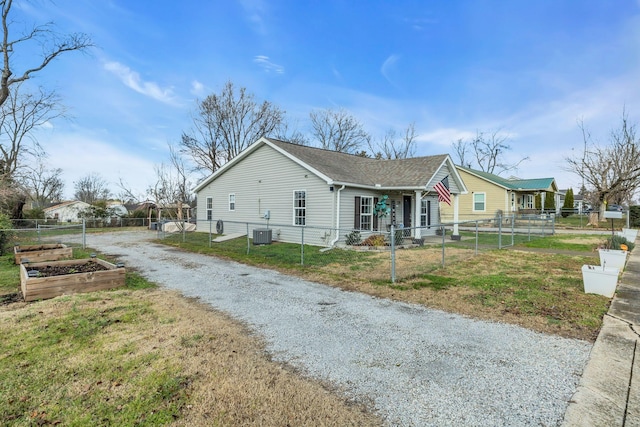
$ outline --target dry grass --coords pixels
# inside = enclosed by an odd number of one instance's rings
[[[519,325],[536,331],[591,341],[595,340],[601,326],[602,317],[608,308],[609,299],[597,295],[585,294],[582,288],[581,264],[595,262],[590,253],[578,256],[511,250],[485,251],[476,256],[472,250],[447,247],[445,268],[441,267],[442,253],[440,248],[398,251],[396,265],[406,278],[392,284],[380,279],[379,271],[358,270],[355,274],[350,265],[336,264],[299,273],[302,277],[334,286],[375,296],[413,303],[477,318]],[[381,253],[375,256],[380,263],[388,263],[388,253]],[[577,239],[578,243],[592,242],[597,243],[602,238]]]
[[[137,307],[135,320],[110,321],[84,350],[74,352],[66,357],[63,367],[50,367],[44,359],[42,370],[70,369],[74,374],[67,378],[62,393],[60,385],[46,380],[51,376],[45,372],[37,387],[43,401],[30,402],[39,399],[34,394],[6,396],[0,408],[5,415],[26,412],[13,421],[25,425],[42,422],[73,424],[71,404],[66,402],[82,401],[86,412],[104,410],[103,406],[116,401],[124,402],[107,411],[113,412],[124,411],[133,396],[155,392],[147,389],[135,390],[135,379],[170,371],[173,377],[181,379],[178,386],[183,399],[173,425],[196,426],[225,425],[295,426],[378,426],[382,422],[362,407],[346,400],[327,386],[306,378],[268,359],[260,340],[250,334],[242,325],[196,301],[184,298],[173,292],[155,289],[137,291],[123,290],[57,298],[32,304],[14,303],[0,307],[0,330],[2,334],[36,335],[45,328],[50,328],[72,310],[80,314],[99,312],[102,319],[116,313],[125,317],[129,307]],[[100,373],[116,366],[127,366],[134,360],[137,365],[128,378],[105,380]],[[108,355],[98,368],[86,369],[100,355]],[[145,414],[135,414],[135,424],[144,424]],[[130,420],[116,419],[112,422],[128,424]],[[27,405],[32,409],[24,410],[15,405]],[[66,405],[67,409],[55,412]],[[71,336],[63,339],[74,341]]]

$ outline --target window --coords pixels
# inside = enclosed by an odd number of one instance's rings
[[[360,197],[360,221],[359,228],[362,230],[372,230],[373,203],[373,197]]]
[[[534,196],[530,194],[524,196],[526,200],[526,208],[529,209],[533,209],[534,207]]]
[[[306,226],[306,191],[302,190],[294,191],[294,198],[293,202],[294,210],[294,225],[302,226]]]
[[[420,226],[421,227],[427,227],[431,225],[431,201],[429,200],[421,200]]]
[[[485,201],[486,194],[484,193],[474,193],[473,196],[473,211],[484,211],[486,210]]]
[[[229,193],[229,211],[235,211],[235,193],[231,193],[230,195]]]
[[[213,213],[212,215],[213,208],[213,204],[212,197],[207,197],[206,200],[206,218],[209,222],[210,221],[213,219]]]
[[[511,210],[514,211],[516,210],[515,192],[514,194],[512,191],[511,196]]]

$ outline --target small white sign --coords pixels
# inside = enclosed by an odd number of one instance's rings
[[[605,211],[604,214],[604,218],[619,219],[623,218],[622,217],[622,212],[618,211]]]

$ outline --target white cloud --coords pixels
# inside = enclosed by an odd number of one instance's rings
[[[273,72],[277,74],[284,74],[284,67],[280,65],[274,63],[270,61],[269,57],[263,55],[259,55],[254,58],[254,62],[259,65],[268,73]]]
[[[104,64],[104,68],[115,75],[128,87],[139,93],[167,104],[176,105],[176,101],[172,88],[161,88],[157,83],[153,82],[143,81],[138,73],[132,70],[128,67],[120,63],[111,61]]]
[[[63,172],[63,178],[65,182],[65,194],[67,198],[72,197],[74,190],[73,186],[74,182],[91,173],[99,173],[110,185],[110,190],[114,193],[118,192],[117,184],[120,178],[130,186],[136,194],[143,194],[149,186],[153,183],[155,175],[153,162],[146,157],[141,157],[119,148],[110,142],[103,141],[94,135],[86,135],[70,133],[61,134],[57,135],[46,143],[46,148],[49,154],[47,161],[52,168],[61,168]]]
[[[422,143],[435,144],[444,147],[450,148],[452,143],[453,143],[460,139],[468,140],[476,136],[476,132],[454,128],[440,128],[429,132],[420,134],[416,139],[417,142]]]
[[[393,54],[388,57],[384,62],[381,67],[380,71],[384,78],[391,84],[395,86],[390,77],[390,74],[396,64],[400,58],[400,55]]]
[[[203,96],[206,90],[205,85],[200,82],[196,80],[193,80],[191,84],[191,88],[190,93],[196,96]]]
[[[252,25],[252,29],[258,33],[258,34],[265,35],[267,34],[267,30],[266,25],[264,21],[264,17],[267,11],[266,3],[262,0],[241,0],[239,1],[245,12],[247,18]]]

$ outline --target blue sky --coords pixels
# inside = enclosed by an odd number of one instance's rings
[[[97,47],[85,54],[67,53],[31,82],[58,90],[73,119],[54,122],[37,137],[50,155],[51,166],[63,168],[67,197],[73,193],[73,181],[95,171],[114,184],[121,178],[140,193],[154,181],[154,164],[168,161],[168,144],[178,143],[181,133],[189,128],[197,99],[219,91],[228,80],[287,111],[287,118],[303,132],[308,132],[308,113],[314,109],[343,108],[352,113],[374,137],[381,137],[388,128],[400,131],[414,121],[418,135],[417,155],[452,153],[451,143],[459,138],[470,138],[478,131],[503,131],[509,138],[511,160],[529,156],[516,173],[521,178],[555,177],[561,188],[580,186],[579,178],[563,170],[563,158],[583,149],[578,121],[582,119],[594,136],[604,143],[625,108],[632,122],[640,123],[640,0],[436,1],[301,1],[237,0],[219,1],[42,0],[14,5],[14,19],[18,25],[54,21],[58,31],[89,33]]]

